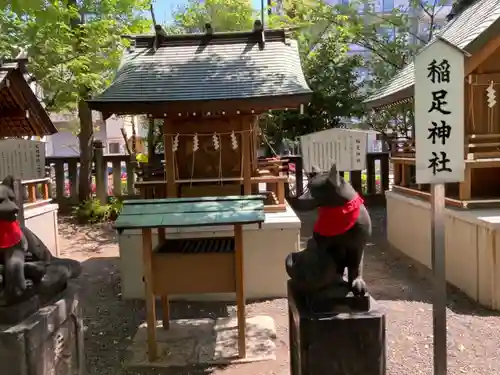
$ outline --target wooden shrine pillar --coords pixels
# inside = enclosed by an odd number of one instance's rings
[[[251,139],[252,135],[250,131],[252,127],[252,123],[249,117],[241,116],[240,129],[242,131],[241,136],[242,149],[241,151],[242,159],[243,177],[244,195],[252,195],[251,182],[251,173],[252,169],[251,160]]]
[[[471,198],[471,190],[472,170],[469,164],[465,163],[465,170],[464,172],[465,176],[464,181],[459,183],[459,199],[463,201],[470,200]]]
[[[173,144],[174,140],[173,137],[174,131],[172,123],[169,119],[164,119],[164,124],[163,128],[164,136],[164,146],[165,168],[165,175],[167,183],[167,197],[172,198],[177,197],[177,191],[175,179],[175,157],[173,149]]]

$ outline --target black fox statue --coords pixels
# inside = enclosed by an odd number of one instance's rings
[[[35,295],[51,298],[65,288],[69,279],[78,277],[81,272],[81,266],[79,262],[71,259],[62,259],[54,257],[42,241],[31,231],[25,227],[21,227],[17,219],[19,208],[16,203],[14,191],[14,179],[8,175],[0,184],[0,307],[17,304]]]
[[[286,260],[286,270],[294,287],[298,290],[310,296],[328,295],[328,291],[337,288],[347,292],[351,291],[355,296],[364,296],[368,290],[362,275],[362,268],[364,248],[371,234],[372,229],[370,216],[362,199],[349,182],[340,176],[334,164],[328,173],[321,173],[315,168],[309,179],[308,189],[300,198],[299,210],[308,211],[318,208],[318,216],[314,226],[313,236],[308,242],[306,247],[303,251],[289,254]],[[344,273],[347,268],[347,282],[344,278]]]

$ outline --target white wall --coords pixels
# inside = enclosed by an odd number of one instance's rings
[[[63,124],[61,127],[62,129],[57,133],[46,137],[46,157],[62,157],[79,156],[79,141],[77,135]],[[105,129],[100,129],[95,132],[94,138],[105,143],[106,139]],[[61,124],[55,123],[56,129]]]
[[[58,133],[46,137],[46,148],[47,156],[67,157],[79,155],[79,143],[77,135],[75,134],[74,123],[67,121],[68,117],[59,115],[60,116],[50,116],[55,120],[59,119],[61,120],[66,119],[66,121],[54,122],[54,124],[59,131]],[[103,153],[108,154],[108,144],[112,142],[117,142],[120,146],[120,153],[124,153],[124,141],[120,130],[123,126],[124,122],[122,118],[111,118],[106,121],[104,126],[97,125],[94,134],[95,140],[100,140],[103,144],[105,148]],[[126,133],[130,134],[131,130]]]

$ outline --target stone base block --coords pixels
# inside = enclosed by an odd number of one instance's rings
[[[25,319],[17,325],[0,325],[0,369],[8,369],[8,375],[84,375],[83,326],[83,319],[82,308],[79,302],[77,286],[70,284],[66,290],[59,295],[50,303]]]
[[[376,303],[371,298],[369,311],[355,310],[346,313],[346,306],[353,306],[357,305],[348,301],[342,304],[339,312],[332,304],[331,311],[318,313],[312,311],[306,299],[295,291],[294,291],[289,281],[288,287],[290,354],[291,375],[386,375],[386,351],[385,316],[383,312],[377,309]],[[355,298],[349,295],[346,299]]]

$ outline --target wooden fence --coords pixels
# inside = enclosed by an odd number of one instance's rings
[[[103,201],[109,197],[134,198],[139,194],[134,185],[136,181],[136,162],[128,155],[103,155],[102,145],[96,142],[91,189],[94,195]],[[78,181],[79,157],[47,157],[46,162],[48,177],[50,182],[48,192],[54,201],[62,206],[70,206],[78,204]],[[367,200],[384,201],[384,191],[389,190],[389,153],[369,153],[367,157],[367,167],[366,171],[345,172],[344,176]],[[286,156],[288,167],[286,173],[293,175],[294,183],[286,186],[286,193],[287,199],[291,200],[301,195],[304,189],[304,177],[302,173],[302,160],[300,156]]]

